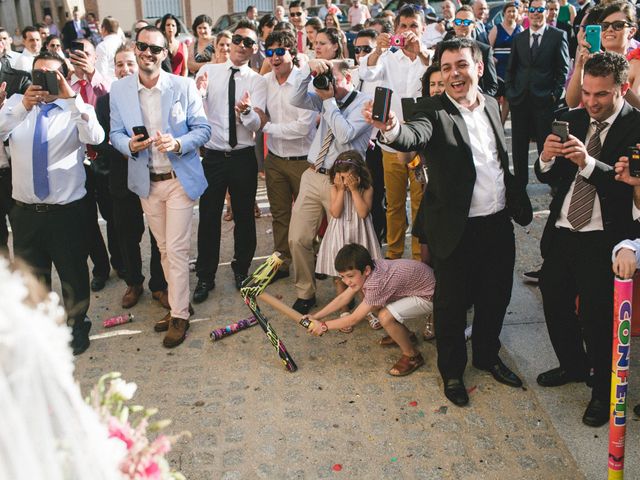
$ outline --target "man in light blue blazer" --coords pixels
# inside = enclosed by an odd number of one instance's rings
[[[193,80],[162,72],[161,65],[167,54],[166,38],[157,28],[149,26],[139,30],[136,39],[135,54],[139,69],[138,73],[113,83],[110,98],[111,120],[110,140],[113,146],[128,158],[128,188],[139,196],[150,227],[157,241],[168,285],[168,294],[171,311],[153,327],[159,332],[167,331],[162,344],[169,349],[182,343],[189,327],[189,268],[188,263],[194,203],[208,186],[197,150],[210,138],[211,130],[206,118],[201,98]],[[144,127],[144,134],[136,127]]]

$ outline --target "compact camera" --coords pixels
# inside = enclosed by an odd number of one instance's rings
[[[404,47],[405,43],[405,37],[401,35],[392,35],[390,39],[390,45],[394,47],[398,47],[400,48]]]

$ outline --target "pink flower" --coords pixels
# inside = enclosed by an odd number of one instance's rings
[[[152,455],[163,455],[167,453],[171,450],[171,442],[166,435],[159,435],[153,442],[150,447]]]
[[[143,478],[153,480],[161,480],[161,470],[156,462],[152,461],[144,469],[143,474]]]
[[[109,438],[118,438],[126,444],[128,451],[132,447],[134,443],[133,436],[133,432],[128,424],[122,424],[119,420],[114,417],[110,417],[108,421],[108,428]]]

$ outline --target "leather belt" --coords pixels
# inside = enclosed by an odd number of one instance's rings
[[[39,213],[42,213],[74,207],[78,205],[83,201],[81,199],[65,204],[29,204],[16,200],[14,201],[16,206]]]
[[[270,155],[274,157],[282,160],[293,161],[300,161],[305,160],[305,161],[309,158],[306,156],[298,156],[284,157],[277,155],[270,151],[268,151],[268,155]]]
[[[205,152],[209,152],[213,155],[222,156],[226,158],[231,158],[235,156],[244,155],[249,151],[253,151],[255,147],[247,147],[239,149],[228,151],[224,151],[216,150],[205,148]]]
[[[177,177],[174,170],[170,172],[166,173],[156,173],[150,172],[150,179],[152,182],[156,182],[174,179],[174,178],[178,178]]]

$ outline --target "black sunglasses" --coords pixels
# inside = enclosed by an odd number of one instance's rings
[[[249,48],[253,47],[256,43],[256,41],[249,37],[244,37],[240,35],[233,35],[231,40],[233,44],[238,45],[243,44],[244,48]]]
[[[608,27],[612,27],[614,31],[621,31],[626,27],[630,27],[633,25],[628,22],[620,20],[619,21],[609,22],[600,22],[599,25],[601,26],[602,32],[604,32],[610,28]]]
[[[301,17],[303,14],[303,12],[290,12],[289,15],[291,17]]]
[[[359,54],[363,52],[369,54],[367,53],[371,53],[373,49],[371,46],[355,46],[354,49],[355,54]]]
[[[164,49],[164,47],[156,45],[151,45],[144,42],[136,41],[135,45],[138,50],[142,52],[146,51],[148,48],[152,54],[157,55],[161,53]]]
[[[265,51],[265,55],[268,59],[269,58],[273,57],[275,53],[275,55],[280,57],[285,55],[287,51],[287,48],[283,48],[279,47],[281,48],[270,49],[266,49]]]

